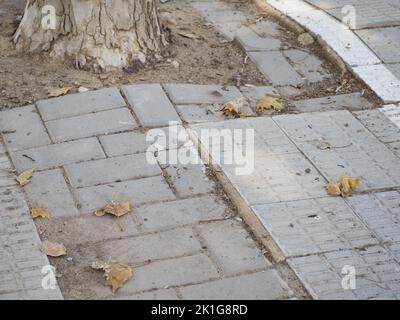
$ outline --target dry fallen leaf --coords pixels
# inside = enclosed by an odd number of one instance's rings
[[[50,212],[46,209],[40,208],[36,208],[38,209],[33,209],[31,210],[31,214],[32,218],[50,218]]]
[[[128,202],[122,203],[112,199],[111,203],[107,204],[104,208],[101,209],[96,211],[95,214],[97,217],[101,217],[105,215],[105,214],[109,214],[113,215],[117,217],[120,217],[130,212],[131,210],[130,205]]]
[[[105,274],[106,280],[105,284],[111,286],[112,288],[112,292],[114,293],[120,288],[128,281],[132,278],[133,274],[131,267],[127,265],[120,263],[111,263],[110,268],[106,270]]]
[[[61,87],[63,88],[50,89],[48,92],[48,97],[57,97],[65,95],[73,88],[70,87]]]
[[[100,261],[94,261],[91,266],[93,269],[105,271],[104,276],[106,279],[105,285],[108,285],[112,287],[112,292],[114,293],[120,288],[128,281],[132,278],[133,274],[132,268],[125,264],[117,262],[109,263],[104,262]]]
[[[42,251],[47,255],[53,257],[57,257],[61,256],[66,255],[66,249],[64,245],[57,243],[53,243],[47,240],[43,242],[42,247]]]
[[[16,181],[21,185],[19,186],[24,186],[30,182],[34,172],[34,169],[30,169],[21,173],[16,179]]]
[[[259,110],[270,110],[272,109],[277,111],[281,111],[285,109],[285,106],[277,99],[273,97],[264,97],[266,98],[259,99],[256,104],[256,109]]]
[[[327,186],[328,195],[329,194],[335,196],[340,195],[343,197],[347,197],[347,196],[351,195],[351,193],[357,189],[360,183],[360,179],[347,176],[342,176],[336,181],[338,182],[330,182]]]
[[[341,194],[341,192],[340,187],[338,183],[331,182],[326,186],[328,194],[333,196],[337,196]]]
[[[234,116],[236,116],[242,114],[241,110],[242,110],[245,104],[245,102],[243,98],[238,98],[224,104],[220,110],[221,112],[228,113]]]

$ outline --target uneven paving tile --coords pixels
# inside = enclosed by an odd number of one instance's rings
[[[282,52],[286,56],[297,71],[310,82],[317,82],[322,81],[330,77],[329,72],[322,66],[323,62],[319,58],[312,54],[308,52],[301,50],[294,49],[290,50],[286,50]]]
[[[213,195],[206,195],[199,197],[154,204],[140,206],[135,209],[135,213],[140,220],[141,225],[144,230],[153,230],[181,225],[192,224],[202,221],[223,219],[227,210],[227,209],[220,199]]]
[[[154,145],[156,142],[159,146],[158,150],[179,148],[190,141],[189,137],[185,129],[181,126],[174,126],[170,127],[151,129],[146,132],[131,132],[118,134],[114,134],[100,137],[100,141],[104,148],[107,155],[111,157],[131,154],[142,153],[149,151],[154,152]],[[162,145],[165,140],[166,146]]]
[[[280,86],[289,85],[296,85],[301,84],[304,82],[301,77],[296,71],[289,63],[280,51],[265,51],[263,52],[248,52],[249,56],[268,80],[274,85]]]
[[[306,255],[316,253],[360,247],[378,243],[370,232],[353,212],[343,199],[339,198],[321,198],[315,199],[254,206],[254,210],[260,220],[269,232],[277,244],[279,245],[286,257],[291,257],[299,255]]]
[[[246,30],[247,29],[240,29],[236,34],[236,38],[246,51],[262,51],[279,50],[281,45],[281,40],[270,37],[262,37],[254,31],[250,29]]]
[[[171,120],[180,123],[181,121],[173,106],[166,95],[162,88],[159,84],[142,84],[140,85],[123,86],[122,90],[136,115],[143,126],[153,127],[162,126],[167,126]]]
[[[51,143],[44,126],[34,106],[26,106],[28,107],[17,108],[0,112],[0,130],[3,135],[5,143],[10,150],[17,150],[41,146],[46,145]]]
[[[206,168],[201,162],[200,158],[197,156],[199,163],[197,164],[172,164],[166,167],[165,170],[169,176],[169,177],[179,196],[182,197],[193,196],[199,194],[207,193],[213,191],[215,186],[214,182],[210,180],[206,173]],[[196,152],[194,148],[193,147],[193,152]]]
[[[391,103],[400,101],[400,79],[394,75],[382,64],[376,65],[370,65],[355,67],[353,69],[356,75],[362,79],[385,103]]]
[[[394,123],[399,129],[400,127],[400,104],[396,105],[389,105],[382,107],[384,108],[378,109],[383,113],[384,113],[386,117],[390,119],[392,123]]]
[[[140,293],[124,296],[120,296],[113,298],[116,300],[177,300],[179,299],[176,293],[173,289],[162,289],[158,290],[149,291],[141,293]]]
[[[264,300],[281,299],[286,298],[292,295],[291,291],[280,277],[278,273],[274,270],[268,270],[256,273],[243,275],[232,278],[226,278],[201,284],[188,286],[180,288],[179,289],[184,299],[195,300],[222,300],[226,299],[231,300]]]
[[[49,133],[54,142],[61,142],[70,140],[111,133],[133,129],[138,127],[135,120],[127,108],[121,108],[105,111],[64,119],[55,120],[46,122]]]
[[[120,293],[124,294],[152,289],[184,285],[203,281],[218,277],[218,273],[211,260],[205,254],[196,254],[198,255],[188,256],[160,261],[156,261],[142,267],[135,268],[135,281],[128,282],[124,287],[120,289]]]
[[[274,37],[278,37],[281,35],[280,26],[274,22],[266,18],[260,20],[258,19],[255,23],[250,25],[249,27],[256,32],[259,36],[264,37],[269,37],[267,36]]]
[[[123,261],[128,264],[133,266],[150,261],[160,260],[198,253],[202,250],[200,242],[196,238],[194,232],[189,228],[180,228],[177,229],[126,238],[122,239],[110,240],[105,243],[95,243],[80,249],[79,254],[89,260],[94,261],[98,260],[103,261]]]
[[[57,144],[55,144],[29,149],[23,151],[11,152],[12,160],[17,170],[20,172],[24,170],[34,168],[38,170],[43,170],[59,166],[77,162],[97,159],[104,158],[105,156],[99,143],[96,138],[89,138]]]
[[[211,252],[222,268],[224,275],[232,275],[247,271],[250,271],[265,268],[271,266],[271,264],[264,256],[253,240],[243,227],[242,224],[234,220],[227,220],[223,221],[213,222],[202,224],[197,228],[207,247]]]
[[[176,108],[178,113],[184,122],[191,123],[208,122],[225,120],[223,117],[219,117],[213,113],[211,106],[207,105],[196,105],[177,105]]]
[[[38,208],[44,208],[49,210],[52,218],[69,217],[79,215],[79,212],[74,202],[72,195],[69,190],[62,173],[61,169],[56,169],[52,170],[39,172],[34,173],[34,177],[30,183],[24,187],[31,209]]]
[[[399,299],[400,295],[400,266],[384,248],[379,246],[374,246],[356,250],[349,250],[326,253],[322,255],[312,255],[304,257],[292,258],[288,260],[289,264],[315,299]],[[356,289],[352,290],[344,290],[342,286],[342,281],[345,276],[342,272],[344,266],[351,266],[355,268],[356,276]]]
[[[36,103],[43,119],[46,121],[81,115],[116,108],[124,107],[126,104],[119,92],[118,88],[106,88],[104,89],[76,94],[72,94],[57,98],[42,100]]]
[[[389,28],[378,28],[363,30],[359,30],[355,32],[367,43],[367,44],[381,59],[385,63],[396,63],[400,62],[400,27],[393,27]],[[397,17],[399,24],[400,22],[400,10],[398,10]]]
[[[295,101],[293,102],[297,109],[303,112],[329,111],[345,109],[350,110],[356,110],[369,109],[373,108],[373,104],[363,97],[360,92],[353,93],[340,95],[317,98]]]
[[[244,25],[243,25],[241,21],[231,21],[227,22],[216,22],[212,24],[213,28],[215,28],[218,32],[220,34],[227,40],[229,41],[233,41],[236,37],[239,32],[248,32],[252,30],[248,27]]]
[[[42,280],[44,276],[42,273],[42,267],[49,265],[48,259],[40,250],[40,240],[37,233],[35,225],[30,217],[29,212],[21,192],[13,187],[0,189],[0,222],[0,299],[20,299],[37,300],[61,299],[63,298],[57,285],[55,290],[45,290],[42,286]]]
[[[388,191],[390,192],[385,192],[353,196],[346,199],[347,202],[368,227],[370,229],[375,233],[380,241],[387,242],[400,242],[400,193],[397,191]]]
[[[81,188],[76,190],[77,196],[82,207],[82,212],[92,212],[103,207],[112,200],[112,196],[114,193],[119,202],[129,202],[133,206],[155,201],[175,200],[175,197],[165,181],[160,175],[155,177],[152,177],[129,181],[91,187]]]
[[[345,174],[361,178],[360,190],[368,190],[378,188],[386,188],[400,185],[400,163],[395,155],[347,111],[328,111],[330,112],[273,117],[276,122],[288,135],[297,146],[329,181],[334,181]],[[330,148],[323,147],[328,143]]]
[[[70,218],[44,219],[36,220],[36,223],[43,239],[48,239],[54,242],[62,243],[70,247],[81,248],[87,243],[103,243],[112,239],[119,239],[139,234],[137,223],[135,221],[134,214],[130,213],[118,218],[108,215],[101,217],[96,217],[92,212],[87,214]],[[80,250],[68,250],[68,256],[73,258],[76,262],[85,259],[79,255]]]
[[[397,127],[384,113],[379,110],[368,110],[355,112],[356,117],[360,120],[363,125],[370,131],[381,141],[385,143],[395,142],[400,141],[400,127]]]
[[[77,188],[121,181],[148,177],[162,174],[160,167],[156,164],[151,164],[147,161],[147,157],[155,158],[151,154],[147,155],[143,153],[141,154],[131,155],[119,157],[97,160],[65,166],[66,173],[72,186]]]
[[[164,87],[168,94],[174,104],[204,104],[225,103],[240,97],[242,96],[239,90],[235,87],[231,86],[225,87],[226,86],[203,85],[181,84],[164,84]]]

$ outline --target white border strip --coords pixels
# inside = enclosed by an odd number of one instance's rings
[[[351,71],[367,84],[386,104],[400,102],[400,80],[391,73],[382,62],[364,42],[351,30],[345,25],[321,10],[317,9],[301,0],[265,0],[268,4],[291,18],[311,33],[325,42],[336,54],[342,58]]]

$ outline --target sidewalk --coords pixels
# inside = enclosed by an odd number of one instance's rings
[[[245,14],[228,2],[200,0],[189,2],[229,40],[236,39],[264,74],[270,85],[262,87],[177,84],[145,84],[103,89],[36,102],[32,105],[0,112],[1,145],[0,200],[8,204],[10,192],[14,194],[25,220],[9,221],[8,214],[0,220],[0,239],[7,249],[0,252],[1,271],[0,298],[31,298],[30,289],[40,289],[42,276],[38,276],[47,259],[40,251],[40,244],[28,209],[48,208],[53,217],[34,221],[41,239],[64,243],[68,255],[49,260],[56,267],[60,289],[65,299],[324,299],[400,299],[400,128],[392,116],[396,112],[363,95],[364,86],[338,88],[337,80],[324,61],[309,48],[295,47],[284,38],[286,31],[270,20],[247,21]],[[255,169],[250,175],[237,175],[235,165],[215,162],[209,165],[168,164],[161,161],[169,148],[190,154],[195,158],[214,155],[199,133],[201,129],[255,129]],[[133,278],[114,295],[103,283],[102,274],[89,267],[96,260],[123,262],[133,267]],[[149,154],[146,133],[155,128],[168,135],[170,121],[177,123],[182,138],[164,151]],[[324,186],[344,174],[360,177],[362,185],[353,196],[346,198],[328,196]],[[97,217],[92,214],[114,198],[131,203],[132,212],[118,219],[109,216]],[[257,100],[266,96],[278,97],[288,105],[283,115],[272,111],[258,112],[255,107]],[[246,118],[232,119],[219,111],[222,105],[237,98],[246,100]],[[35,264],[28,275],[15,242],[32,246]],[[14,174],[35,167],[33,180],[23,188],[15,186]],[[342,280],[348,267],[355,269],[356,288],[345,290]],[[14,240],[15,232],[22,224],[30,241]],[[362,45],[360,50],[379,64],[379,59]],[[46,292],[53,298],[61,298],[60,291]],[[226,153],[236,146],[230,145],[221,151]],[[355,59],[341,44],[346,56]],[[9,278],[18,279],[17,286]],[[146,155],[155,161],[150,164]]]

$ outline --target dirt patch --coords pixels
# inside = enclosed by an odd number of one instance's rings
[[[136,72],[135,67],[128,68],[128,72],[121,71],[102,74],[96,74],[90,71],[77,70],[73,61],[52,60],[45,54],[40,55],[24,54],[15,51],[11,43],[11,39],[23,12],[23,0],[2,0],[0,4],[0,108],[11,108],[26,105],[48,96],[48,89],[56,87],[71,86],[75,88],[72,93],[81,86],[91,89],[134,83],[166,83],[221,84],[221,85],[234,83],[239,74],[243,83],[258,85],[266,84],[264,77],[250,61],[244,64],[245,53],[233,43],[229,43],[199,16],[190,5],[182,1],[170,1],[159,6],[162,22],[167,30],[170,43],[159,60],[153,59],[142,69]],[[179,34],[193,34],[196,38],[189,38]]]

